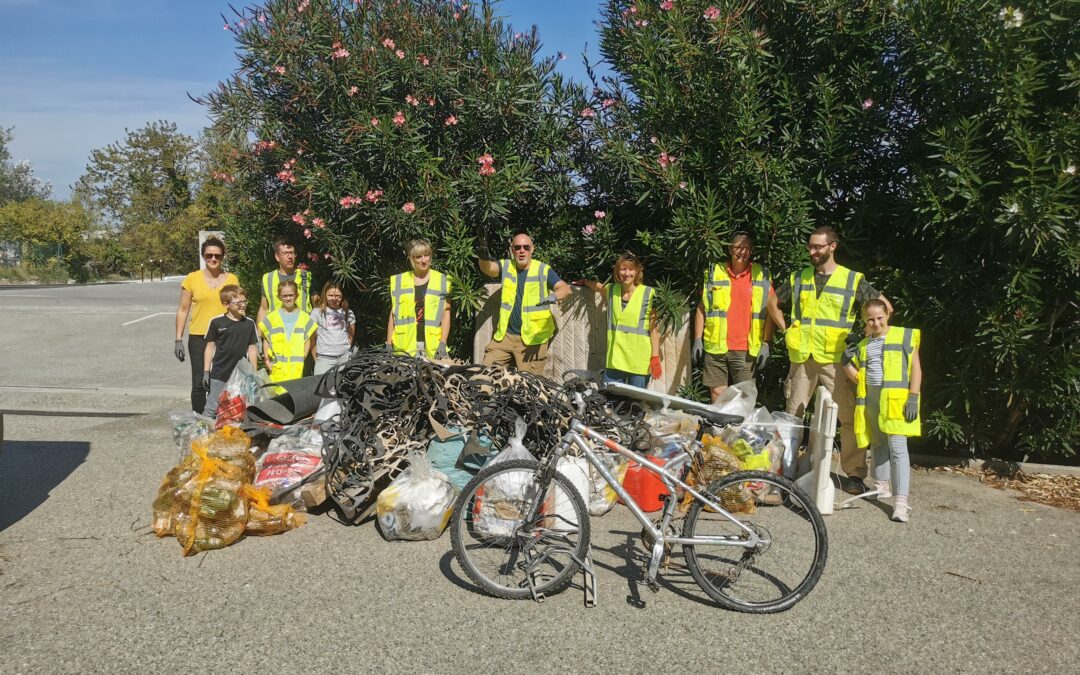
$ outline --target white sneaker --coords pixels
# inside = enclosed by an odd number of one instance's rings
[[[892,497],[892,494],[890,488],[889,481],[875,481],[874,491],[878,492],[876,499],[886,499]]]
[[[891,520],[898,522],[903,522],[905,523],[909,521],[910,508],[906,502],[897,501],[894,506],[893,512],[891,518]]]

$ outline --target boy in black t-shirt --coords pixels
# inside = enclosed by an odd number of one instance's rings
[[[204,358],[203,386],[208,393],[204,416],[216,417],[218,400],[238,362],[246,356],[252,367],[256,369],[257,349],[257,331],[255,323],[245,315],[247,302],[245,292],[239,285],[231,284],[223,287],[220,292],[220,300],[227,310],[225,314],[214,318],[210,323],[205,337],[206,343]]]

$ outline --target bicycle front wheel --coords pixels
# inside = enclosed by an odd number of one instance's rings
[[[809,497],[790,480],[778,475],[757,471],[745,471],[731,474],[711,483],[703,492],[758,536],[758,543],[751,547],[728,544],[712,544],[684,545],[686,564],[695,580],[710,597],[725,608],[750,613],[772,613],[788,609],[808,594],[820,578],[826,562],[828,546],[825,524],[816,506]],[[731,542],[750,541],[750,534],[699,500],[695,500],[686,517],[683,536],[724,538]]]
[[[521,599],[557,593],[569,586],[585,555],[589,542],[590,527],[588,514],[583,499],[569,479],[556,471],[548,487],[542,491],[537,476],[538,461],[530,460],[511,460],[483,469],[464,489],[455,505],[450,525],[452,546],[456,557],[469,578],[488,594],[505,599]]]

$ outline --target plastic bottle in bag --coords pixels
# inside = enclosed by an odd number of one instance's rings
[[[502,473],[489,480],[478,489],[474,503],[473,523],[475,532],[481,536],[502,537],[511,535],[526,515],[524,511],[527,506],[529,495],[528,491],[533,479],[533,471],[525,469],[519,471]],[[504,449],[489,462],[488,466],[519,459],[536,459],[524,446],[523,441],[527,427],[525,421],[519,417],[515,424],[515,433]]]
[[[452,507],[457,495],[457,490],[443,473],[433,470],[426,457],[421,453],[412,453],[409,458],[410,464],[390,485],[379,494],[376,503],[377,520],[384,536],[389,540],[429,540],[438,538],[448,523]]]

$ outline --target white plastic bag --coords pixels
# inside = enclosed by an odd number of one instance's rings
[[[174,439],[182,460],[190,451],[190,446],[192,441],[198,438],[211,435],[214,430],[214,419],[196,413],[192,411],[180,411],[171,413],[169,417],[173,430]]]
[[[430,540],[438,538],[446,527],[458,492],[443,473],[433,470],[426,457],[421,453],[416,452],[409,455],[410,465],[390,485],[379,494],[376,504],[377,519],[381,530],[387,540]]]
[[[757,393],[756,385],[752,379],[728,387],[710,407],[724,414],[735,415],[745,418],[750,416],[754,409]]]
[[[499,537],[510,536],[525,516],[524,512],[530,496],[529,491],[535,473],[528,468],[515,471],[502,473],[489,480],[478,490],[474,506],[474,529],[480,536]],[[488,466],[519,459],[536,459],[522,444],[527,427],[526,423],[519,416],[515,425],[515,435],[509,441],[504,449],[489,462]]]
[[[599,516],[606,514],[618,502],[618,495],[598,470],[590,464],[589,468],[590,484],[590,489],[588,497],[588,508],[590,515]],[[616,453],[604,453],[599,455],[605,467],[621,484],[624,478],[630,461]]]
[[[590,465],[586,457],[575,457],[563,456],[559,461],[556,467],[557,472],[568,478],[584,502],[590,493]],[[572,530],[577,528],[578,524],[574,510],[568,496],[560,496],[561,489],[556,489],[554,481],[551,488],[558,497],[554,507],[556,517],[552,521],[551,530]]]
[[[284,433],[271,441],[266,451],[256,464],[255,487],[266,487],[275,492],[294,486],[319,468],[322,463],[322,452],[324,440],[319,430],[309,425],[302,424],[291,427]],[[302,500],[296,499],[302,505]]]

